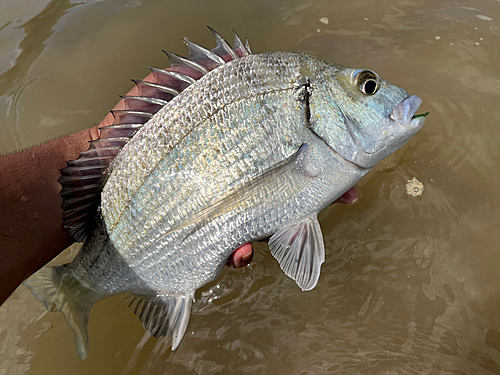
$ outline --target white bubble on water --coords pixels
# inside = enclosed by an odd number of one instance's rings
[[[412,196],[415,197],[423,194],[424,188],[424,184],[415,178],[414,176],[412,180],[408,180],[408,182],[406,185],[406,190],[407,194]]]

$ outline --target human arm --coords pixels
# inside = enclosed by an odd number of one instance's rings
[[[16,153],[0,156],[0,305],[21,282],[74,242],[71,236],[63,226],[60,191],[61,187],[58,181],[61,169],[66,167],[66,162],[78,158],[79,153],[86,150],[90,141],[98,137],[97,127],[92,127]]]

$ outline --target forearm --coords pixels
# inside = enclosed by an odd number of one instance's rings
[[[51,141],[35,147],[16,153],[0,156],[0,304],[10,295],[21,282],[48,262],[74,242],[67,230],[63,228],[63,211],[61,207],[62,199],[59,194],[61,186],[58,182],[61,169],[65,168],[67,162],[79,158],[79,153],[89,149],[89,142],[99,138],[99,127],[113,124],[113,116],[109,113],[99,125]],[[113,109],[123,109],[123,104],[121,100]],[[136,95],[138,90],[134,87],[127,95]],[[144,79],[153,82],[155,77],[151,74]]]
[[[1,260],[0,269],[0,303],[4,301],[23,280],[53,258],[73,242],[69,232],[63,228],[60,191],[61,187],[58,181],[61,169],[66,167],[66,162],[78,158],[79,153],[89,148],[89,140],[97,139],[97,128],[93,127],[43,144],[20,152],[6,155],[0,157],[0,253]]]

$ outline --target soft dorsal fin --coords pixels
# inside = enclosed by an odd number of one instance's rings
[[[89,150],[81,153],[79,158],[67,163],[67,168],[60,171],[62,175],[59,181],[63,187],[61,191],[64,225],[70,232],[76,241],[84,241],[91,228],[100,202],[100,195],[105,179],[105,172],[113,159],[123,147],[150,118],[177,95],[210,71],[230,61],[250,55],[248,43],[245,47],[235,32],[234,43],[232,47],[217,33],[213,29],[209,28],[214,34],[217,44],[215,48],[209,50],[185,39],[189,52],[187,59],[164,50],[170,60],[171,68],[163,69],[149,67],[154,76],[155,83],[138,80],[133,80],[138,89],[138,94],[134,96],[121,96],[126,109],[112,111],[115,120],[112,125],[99,128],[100,132],[100,139],[91,142]]]
[[[276,232],[269,240],[269,246],[272,254],[278,261],[285,274],[294,280],[302,290],[307,291],[313,289],[316,285],[319,278],[321,265],[325,259],[325,255],[323,238],[320,226],[316,216],[308,218],[297,224],[292,225]]]
[[[142,322],[144,327],[150,332],[153,337],[165,337],[167,342],[171,342],[172,351],[176,349],[183,337],[186,330],[190,315],[192,303],[194,299],[194,292],[186,295],[161,295],[149,297],[147,296],[134,296],[130,302],[129,305]]]

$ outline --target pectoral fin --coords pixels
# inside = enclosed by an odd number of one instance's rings
[[[319,278],[321,265],[325,259],[324,243],[320,226],[316,216],[310,217],[303,221],[283,229],[275,233],[269,240],[269,246],[272,254],[278,261],[285,274],[294,280],[302,290],[306,291],[311,290],[315,287]]]

